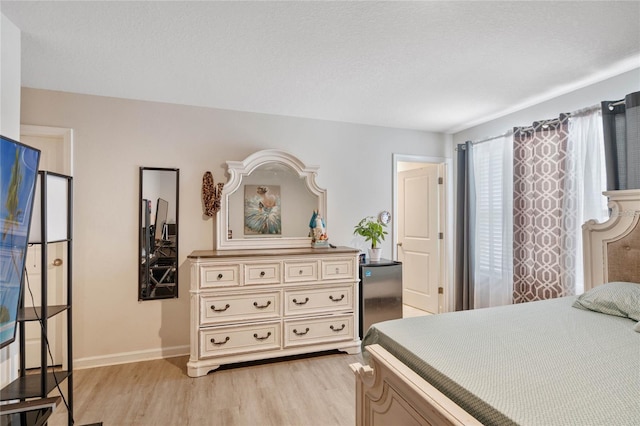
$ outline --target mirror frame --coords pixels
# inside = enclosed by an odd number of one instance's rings
[[[319,199],[316,207],[326,220],[327,204],[326,190],[319,187],[315,181],[319,167],[306,165],[296,157],[284,151],[270,149],[256,152],[242,161],[227,161],[227,171],[229,175],[229,179],[224,188],[220,201],[221,208],[216,216],[215,235],[215,246],[217,250],[250,249],[287,248],[311,247],[311,237],[286,237],[276,238],[272,237],[266,238],[255,237],[247,238],[229,238],[228,232],[229,228],[229,197],[242,188],[242,179],[261,166],[270,163],[280,163],[287,166],[297,173],[299,177],[304,179],[304,183],[309,191]],[[311,210],[308,217],[311,217]]]
[[[179,248],[178,242],[179,232],[179,174],[179,168],[140,167],[139,176],[139,199],[138,203],[139,207],[138,216],[139,217],[138,236],[139,245],[138,252],[138,301],[155,300],[178,298],[178,294],[179,284],[178,286]],[[174,290],[172,294],[156,296],[151,296],[143,294],[144,289],[148,287],[143,287],[143,279],[145,267],[142,261],[143,245],[143,238],[142,234],[143,226],[143,205],[144,173],[146,171],[171,172],[175,172],[175,244],[170,248],[175,250],[175,263]],[[166,200],[170,202],[173,200]]]

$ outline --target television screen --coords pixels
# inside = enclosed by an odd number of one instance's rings
[[[5,346],[12,342],[15,338],[18,311],[23,284],[23,276],[34,198],[40,155],[40,151],[0,135],[0,348]]]

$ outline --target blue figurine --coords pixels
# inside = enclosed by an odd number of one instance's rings
[[[309,224],[310,230],[310,234],[313,242],[324,241],[328,240],[326,233],[326,226],[324,220],[318,211],[314,210],[311,218]]]

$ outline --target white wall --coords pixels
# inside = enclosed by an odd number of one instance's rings
[[[2,14],[0,14],[0,89],[0,134],[19,141],[20,131],[20,94],[21,72],[21,34],[18,28]]]
[[[502,134],[517,126],[530,126],[532,122],[547,119],[557,118],[560,113],[572,112],[591,106],[600,104],[601,101],[622,99],[627,94],[640,90],[640,67],[606,80],[569,93],[539,104],[454,134],[454,145],[469,140],[475,141]]]
[[[19,141],[20,133],[20,110],[21,58],[21,34],[18,28],[2,14],[0,16],[0,134]],[[17,342],[0,350],[0,387],[4,386],[17,376],[17,355],[18,347]]]
[[[327,229],[332,244],[367,247],[351,233],[354,225],[363,217],[392,209],[392,153],[438,157],[446,157],[449,150],[446,135],[342,123],[64,93],[22,88],[22,123],[74,129],[74,355],[77,367],[186,353],[189,340],[189,272],[186,257],[193,250],[213,248],[213,222],[203,215],[201,197],[202,178],[205,171],[211,171],[216,182],[227,180],[224,164],[228,160],[242,160],[255,151],[271,148],[287,151],[306,163],[320,166],[317,182],[328,193]],[[180,168],[179,300],[137,302],[138,170],[139,166]],[[382,248],[391,254],[391,242],[389,238]]]

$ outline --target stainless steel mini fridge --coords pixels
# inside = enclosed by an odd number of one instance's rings
[[[359,325],[360,337],[361,339],[372,324],[388,320],[402,318],[402,266],[400,262],[383,259],[377,262],[364,263],[360,265],[360,318]]]

